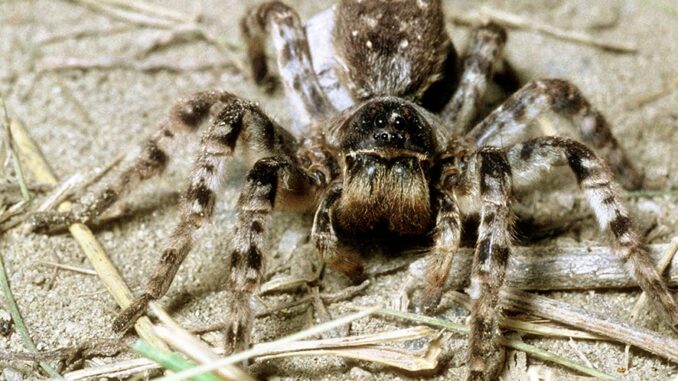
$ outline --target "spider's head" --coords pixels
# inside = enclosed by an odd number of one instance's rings
[[[396,97],[382,97],[367,102],[355,111],[342,126],[338,136],[343,162],[343,193],[337,211],[337,220],[342,228],[356,232],[363,232],[382,225],[389,230],[404,234],[421,234],[428,228],[431,220],[431,211],[429,185],[431,164],[435,154],[437,145],[432,127],[415,105]]]

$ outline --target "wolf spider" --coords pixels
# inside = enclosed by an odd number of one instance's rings
[[[253,318],[250,302],[259,286],[266,258],[262,250],[273,207],[315,208],[311,237],[325,262],[332,268],[355,280],[365,277],[365,265],[360,248],[349,240],[377,232],[394,237],[432,236],[427,272],[420,296],[414,299],[416,307],[431,312],[440,300],[447,275],[460,241],[462,216],[479,215],[478,237],[472,267],[469,354],[469,380],[495,379],[502,362],[503,350],[498,341],[499,291],[504,283],[507,260],[510,254],[512,221],[511,200],[512,186],[529,184],[556,166],[569,166],[603,230],[610,230],[617,250],[631,273],[672,327],[678,326],[678,308],[644,248],[613,177],[632,189],[642,183],[601,113],[594,109],[574,85],[559,79],[536,80],[524,86],[478,123],[473,124],[479,104],[501,60],[507,32],[492,23],[474,29],[459,76],[445,75],[456,70],[457,54],[447,33],[440,0],[345,0],[314,18],[304,27],[295,11],[279,1],[268,2],[250,10],[241,23],[255,82],[269,88],[279,80],[268,71],[265,47],[268,36],[272,39],[282,84],[290,102],[295,132],[285,130],[254,104],[226,91],[199,92],[174,104],[161,128],[146,142],[140,157],[92,202],[69,214],[51,213],[34,217],[34,228],[94,219],[140,183],[163,172],[168,164],[170,148],[180,134],[195,132],[211,115],[182,205],[182,214],[143,293],[114,320],[115,331],[126,330],[145,312],[148,302],[163,297],[195,240],[195,233],[212,215],[227,162],[238,142],[257,155],[237,203],[238,217],[231,250],[225,261],[231,266],[227,285],[232,294],[225,332],[227,351],[248,347]],[[585,144],[563,137],[540,137],[524,140],[528,125],[547,111],[555,112],[575,126]]]

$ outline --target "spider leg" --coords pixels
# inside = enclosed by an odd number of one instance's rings
[[[468,131],[469,125],[472,121],[478,109],[480,102],[488,87],[488,83],[492,78],[494,71],[502,60],[503,50],[507,37],[505,29],[497,24],[489,23],[475,30],[472,35],[458,87],[452,99],[442,111],[442,118],[451,129],[454,135],[460,135]]]
[[[477,147],[489,145],[506,147],[523,140],[528,125],[546,111],[552,111],[566,118],[577,127],[584,142],[596,149],[606,161],[615,174],[618,181],[628,189],[636,189],[642,185],[642,177],[634,168],[611,131],[608,123],[602,114],[593,108],[577,88],[567,81],[556,79],[534,81],[528,84],[509,98],[506,102],[473,128],[467,135],[468,140]]]
[[[469,158],[467,169],[461,183],[455,189],[462,210],[467,211],[480,208],[480,221],[477,240],[471,271],[471,284],[469,294],[472,301],[470,320],[469,353],[469,380],[495,380],[503,364],[504,350],[497,340],[501,334],[498,323],[502,311],[499,302],[499,292],[504,283],[507,261],[510,253],[511,241],[510,233],[513,221],[510,198],[512,185],[511,168],[504,152],[499,149],[485,146]]]
[[[345,274],[354,281],[360,281],[364,279],[365,275],[365,263],[363,258],[357,253],[346,245],[342,244],[337,236],[333,224],[333,208],[341,196],[342,192],[342,188],[340,183],[333,183],[327,190],[317,209],[314,219],[311,237],[319,251],[324,262],[334,269]]]
[[[277,56],[277,62],[285,87],[286,95],[294,110],[293,114],[298,128],[305,126],[312,122],[316,122],[332,115],[335,111],[321,87],[313,67],[306,32],[296,12],[290,7],[279,1],[270,1],[251,9],[241,22],[241,28],[246,43],[255,81],[261,85],[270,85],[272,76],[269,72],[266,62],[265,46],[266,34],[271,36]]]
[[[94,199],[91,203],[82,204],[79,208],[71,212],[49,212],[37,213],[31,216],[30,224],[33,231],[47,231],[79,222],[84,223],[92,221],[134,189],[142,182],[162,173],[167,166],[170,159],[169,153],[176,144],[179,136],[191,132],[195,132],[207,117],[213,105],[230,101],[234,96],[226,91],[207,91],[194,94],[176,103],[170,110],[168,119],[162,123],[159,129],[142,144],[142,150],[130,165],[120,173],[116,179],[106,186]]]
[[[180,221],[173,231],[157,265],[142,295],[120,313],[112,325],[116,331],[124,331],[133,325],[137,318],[143,314],[149,301],[160,298],[166,293],[180,265],[192,247],[195,233],[212,215],[217,192],[223,177],[226,159],[231,155],[239,138],[248,148],[266,156],[271,156],[293,168],[297,168],[294,156],[297,146],[296,140],[289,133],[269,119],[260,109],[251,103],[234,97],[230,102],[224,104],[201,140],[201,150],[195,162],[190,184],[184,196]],[[274,185],[278,185],[278,177],[265,176],[270,161],[260,160],[249,173],[247,183],[239,204],[240,209],[238,229],[236,235],[236,250],[242,249],[242,241],[253,240],[260,235],[263,225],[253,216],[257,213],[268,214],[269,205],[274,201],[256,196],[266,191],[275,195]],[[306,178],[301,179],[301,171],[290,169],[279,185],[288,192],[280,192],[283,200],[286,193],[305,192],[312,186]],[[238,261],[234,266],[240,266]]]
[[[626,264],[628,270],[654,303],[656,307],[674,330],[678,328],[678,307],[661,275],[656,270],[654,264],[641,242],[641,236],[634,225],[611,174],[605,163],[590,149],[581,143],[570,139],[557,137],[542,137],[529,140],[509,148],[507,154],[514,172],[515,182],[528,183],[539,176],[541,172],[546,171],[557,165],[569,165],[596,216],[601,229],[611,231],[617,251]]]
[[[431,313],[439,303],[448,274],[455,254],[459,246],[461,238],[461,218],[456,198],[453,193],[446,191],[440,191],[435,200],[438,204],[436,222],[434,233],[434,245],[429,256],[424,281],[424,286],[419,295],[414,298],[414,305],[427,313]]]

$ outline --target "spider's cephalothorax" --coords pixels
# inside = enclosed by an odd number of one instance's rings
[[[643,246],[613,177],[631,189],[642,183],[602,116],[571,83],[557,79],[530,81],[475,125],[476,111],[496,67],[500,66],[506,34],[500,26],[489,24],[475,28],[460,66],[453,63],[456,53],[445,30],[440,0],[345,0],[303,25],[294,11],[279,1],[267,2],[251,10],[241,23],[256,83],[268,86],[277,82],[268,70],[265,49],[267,35],[273,39],[279,70],[296,128],[293,133],[279,126],[256,105],[223,90],[199,92],[177,103],[156,134],[144,143],[141,156],[93,201],[72,213],[38,215],[33,220],[34,228],[94,219],[141,182],[162,172],[168,164],[170,149],[180,135],[197,130],[211,115],[183,202],[181,217],[144,292],[113,322],[116,330],[127,329],[143,314],[149,301],[163,297],[184,258],[193,246],[196,231],[211,217],[226,163],[238,143],[258,153],[237,203],[238,215],[231,249],[225,259],[231,271],[226,282],[232,294],[225,331],[227,351],[248,346],[253,318],[251,304],[265,267],[264,241],[271,212],[275,207],[304,206],[316,209],[311,236],[325,263],[354,279],[363,278],[365,266],[360,246],[345,244],[345,238],[364,236],[378,230],[401,237],[432,236],[426,278],[414,295],[414,304],[426,311],[435,310],[460,240],[463,215],[479,215],[478,235],[472,268],[470,295],[472,300],[469,347],[469,380],[495,379],[503,358],[498,321],[502,306],[498,299],[510,253],[512,224],[511,197],[514,186],[526,186],[555,166],[569,167],[591,206],[602,230],[610,231],[615,245],[634,277],[672,327],[678,327],[678,307]],[[549,111],[557,113],[576,127],[584,143],[560,137],[525,138],[529,123]],[[442,104],[448,100],[443,94],[454,94],[437,116],[426,108],[424,97]],[[462,67],[455,81],[444,81],[447,69]]]
[[[339,126],[338,135],[340,159],[343,163],[343,191],[335,212],[337,225],[343,232],[356,234],[373,231],[381,226],[397,234],[424,234],[432,225],[432,211],[429,184],[431,177],[430,170],[438,148],[438,143],[432,127],[418,110],[418,106],[398,98],[376,98],[364,104]]]

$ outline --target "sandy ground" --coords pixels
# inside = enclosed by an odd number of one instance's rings
[[[210,44],[198,41],[176,44],[136,60],[138,67],[51,71],[52,67],[66,59],[100,60],[121,58],[129,63],[149,40],[162,35],[162,31],[130,25],[68,1],[0,1],[0,94],[5,97],[11,116],[26,123],[60,178],[105,165],[121,151],[129,150],[144,136],[152,132],[174,100],[195,90],[220,87],[260,102],[263,108],[285,126],[290,120],[282,93],[267,95],[252,84],[248,74],[222,63],[245,58],[236,25],[248,2],[222,0],[162,2],[185,14],[205,13],[205,23],[213,34],[235,44],[233,57],[224,57]],[[606,39],[638,45],[638,54],[615,54],[526,31],[512,30],[505,53],[523,81],[547,76],[571,79],[609,118],[615,134],[646,175],[646,186],[655,189],[678,188],[677,91],[637,108],[630,105],[636,98],[658,91],[675,78],[678,59],[678,16],[660,5],[671,1],[620,1],[550,0],[542,2],[523,0],[492,0],[483,3],[561,27],[586,31]],[[40,236],[16,228],[0,238],[0,251],[4,258],[13,291],[34,340],[40,350],[51,350],[98,338],[117,338],[109,327],[117,308],[95,276],[65,271],[56,272],[41,262],[56,262],[84,268],[90,267],[74,240],[68,235]],[[178,151],[173,165],[162,179],[149,183],[128,199],[129,217],[95,230],[98,237],[133,290],[140,291],[179,212],[175,206],[181,189],[185,187],[189,166],[197,146],[194,141]],[[235,215],[234,204],[244,169],[237,164],[219,204],[213,225],[205,229],[204,238],[183,265],[162,304],[186,325],[208,325],[224,318],[228,294],[225,288],[226,267],[221,259],[228,247]],[[357,374],[356,365],[370,371],[375,379],[409,379],[413,377],[384,367],[322,357],[268,361],[250,369],[261,378],[284,379],[342,380]],[[596,367],[623,380],[666,380],[678,374],[678,366],[638,350],[632,350],[632,368],[623,374],[623,345],[580,341],[575,346]],[[313,249],[306,241],[311,223],[310,215],[277,213],[272,231],[270,268],[287,275],[307,261]],[[629,205],[653,243],[669,242],[678,230],[678,214],[674,196],[632,199]],[[639,293],[635,292],[592,292],[551,294],[583,307],[625,320]],[[267,341],[314,324],[311,308],[295,316],[274,316],[255,320],[254,341]],[[444,362],[438,373],[424,377],[433,380],[458,380],[465,374],[464,339],[454,336],[445,342]],[[547,204],[542,193],[523,199],[524,208],[560,216],[581,212],[581,198],[567,198],[576,188],[570,184],[557,197],[560,205]],[[386,300],[406,277],[406,270],[377,277],[364,294],[350,301],[358,305]],[[594,244],[602,240],[591,217],[574,230],[548,244]],[[41,375],[27,363],[0,361],[0,380],[39,379]],[[531,343],[575,360],[579,356],[565,340],[525,339]],[[403,324],[373,319],[352,325],[355,333],[380,331]],[[289,1],[305,18],[328,6],[331,1],[298,1]],[[172,63],[193,67],[214,62],[216,67],[199,70],[143,70],[143,64]],[[0,337],[0,349],[24,350],[18,333]],[[466,313],[445,298],[443,317],[460,322]],[[330,272],[322,282],[325,290],[339,290],[347,281]],[[477,3],[469,0],[448,0],[448,9],[468,13]],[[651,314],[642,325],[670,336],[668,328]],[[450,24],[456,45],[463,48],[468,29]],[[263,298],[271,304],[304,296],[302,292]],[[345,302],[329,307],[334,315],[348,311]],[[296,248],[278,244],[296,236],[301,237]],[[568,371],[546,363],[567,379],[575,377]],[[375,258],[371,266],[384,265],[384,259]],[[204,337],[217,344],[216,334]],[[5,202],[15,196],[3,194]],[[541,363],[528,358],[528,365]]]

